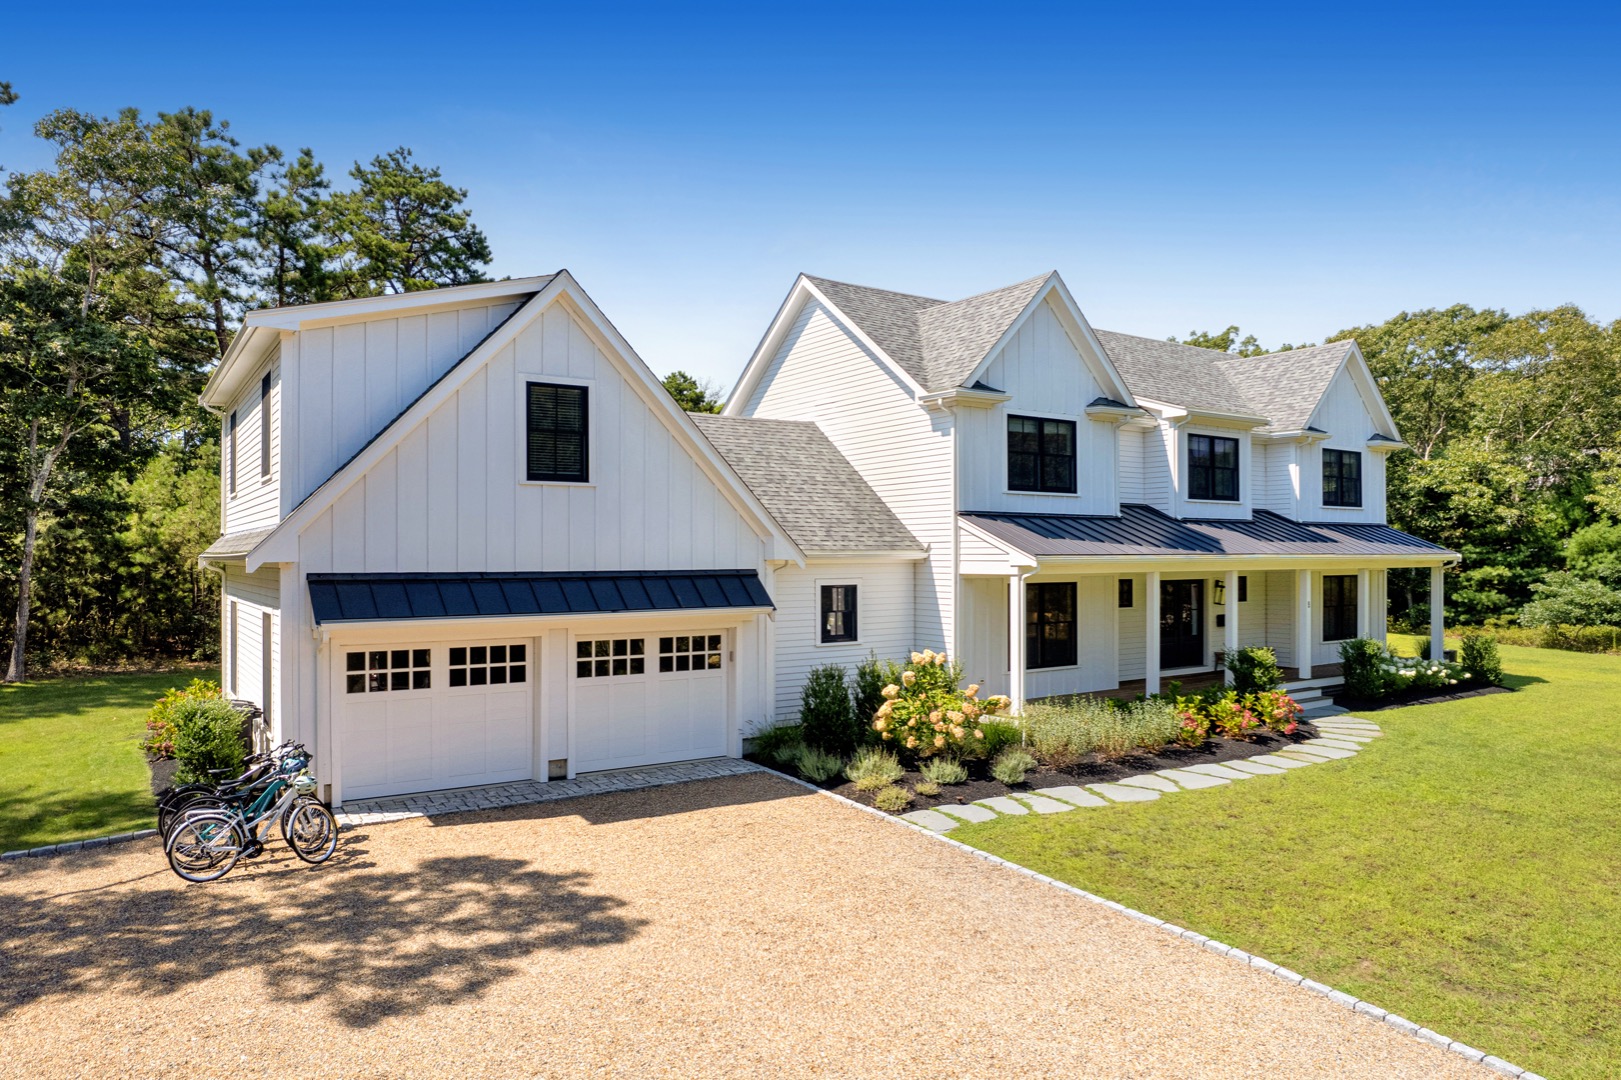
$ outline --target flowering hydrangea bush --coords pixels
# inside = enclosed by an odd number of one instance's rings
[[[985,754],[986,736],[983,723],[986,718],[1005,714],[1012,703],[1006,696],[995,695],[981,701],[977,698],[980,688],[976,683],[960,689],[961,669],[943,654],[927,650],[911,654],[911,664],[901,672],[900,681],[882,687],[882,701],[871,724],[882,741],[908,757],[923,758],[939,755],[961,758],[981,757]]]
[[[1473,675],[1460,664],[1446,661],[1417,658],[1399,657],[1387,653],[1379,664],[1390,693],[1413,688],[1426,689],[1440,689],[1469,681]]]

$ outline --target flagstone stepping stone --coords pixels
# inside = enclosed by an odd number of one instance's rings
[[[1371,722],[1356,720],[1332,718],[1333,719],[1323,719],[1313,725],[1319,728],[1326,728],[1352,730],[1365,730],[1371,732],[1377,732],[1381,730],[1380,726]]]
[[[1355,756],[1355,751],[1320,745],[1298,744],[1279,751],[1280,755],[1298,756],[1304,759],[1314,758],[1321,760],[1341,759]]]
[[[1146,788],[1126,786],[1113,783],[1101,783],[1099,784],[1087,785],[1088,789],[1112,801],[1121,802],[1151,801],[1159,798],[1161,793]]]
[[[1274,775],[1282,772],[1282,769],[1272,765],[1257,763],[1252,759],[1239,760],[1224,763],[1226,767],[1256,775]]]
[[[1317,730],[1326,735],[1330,734],[1350,736],[1358,738],[1371,739],[1382,737],[1385,733],[1378,729],[1348,728],[1334,728],[1318,725]]]
[[[1251,774],[1230,768],[1225,764],[1198,764],[1183,767],[1188,771],[1231,780],[1245,780],[1253,778]]]
[[[1107,805],[1107,801],[1077,786],[1071,785],[1039,789],[1035,790],[1034,794],[1063,801],[1079,807],[1094,807]]]
[[[1351,740],[1334,737],[1324,737],[1318,739],[1308,740],[1307,745],[1334,747],[1354,751],[1360,750],[1363,744]]]
[[[1232,782],[1228,779],[1177,769],[1161,770],[1158,776],[1173,780],[1184,788],[1191,790],[1225,785]]]
[[[1116,783],[1169,793],[1174,793],[1184,789],[1174,782],[1161,776],[1146,774],[1119,779]]]
[[[953,818],[929,809],[923,809],[900,815],[903,819],[912,822],[937,833],[947,831],[956,827],[960,822]]]
[[[936,811],[952,816],[971,823],[976,823],[993,820],[998,816],[995,812],[977,804],[966,804],[964,805],[942,805],[935,808]]]
[[[1012,799],[1005,796],[996,796],[977,801],[976,805],[987,807],[1002,814],[1015,816],[1029,814],[1029,809]]]
[[[1251,762],[1262,763],[1284,769],[1291,769],[1303,767],[1322,759],[1307,760],[1299,758],[1282,757],[1275,754],[1265,754],[1246,759]]]
[[[1339,741],[1350,742],[1362,745],[1371,744],[1375,737],[1362,734],[1355,734],[1339,732],[1332,732],[1320,729],[1322,737]]]
[[[1067,812],[1073,811],[1076,807],[1067,803],[1033,794],[1021,794],[1016,798],[1031,809],[1041,814],[1047,814]]]

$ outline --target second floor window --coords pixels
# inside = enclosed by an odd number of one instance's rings
[[[1008,416],[1008,488],[1013,491],[1072,494],[1077,493],[1075,452],[1076,426],[1073,421],[1017,416]]]
[[[1323,449],[1323,502],[1325,506],[1350,507],[1362,507],[1361,453],[1356,451]]]
[[[530,382],[526,388],[526,476],[529,481],[588,482],[588,392],[587,387]]]
[[[260,477],[269,477],[271,473],[272,448],[271,443],[272,430],[271,403],[272,375],[266,372],[261,381],[260,416]]]
[[[1239,501],[1239,444],[1236,438],[1191,434],[1188,440],[1188,497],[1195,499],[1233,501]]]

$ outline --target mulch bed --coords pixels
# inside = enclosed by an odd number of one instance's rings
[[[914,794],[913,802],[901,813],[948,804],[963,804],[1012,793],[1027,793],[1040,788],[1106,782],[1164,769],[1238,760],[1276,751],[1288,745],[1320,736],[1311,724],[1303,721],[1293,736],[1281,736],[1265,730],[1251,740],[1232,740],[1213,735],[1199,749],[1171,745],[1154,752],[1141,752],[1114,759],[1100,759],[1095,755],[1062,770],[1039,767],[1027,774],[1026,782],[1013,788],[989,776],[987,761],[963,762],[970,773],[968,783],[946,786],[935,797]],[[817,786],[871,807],[874,793],[862,792],[841,776]],[[910,771],[897,783],[911,791],[923,778],[919,772]],[[770,768],[779,768],[771,762],[748,754],[749,758]]]
[[[179,761],[172,759],[160,759],[148,755],[147,760],[150,772],[152,792],[155,796],[174,784],[174,777],[179,767]]]
[[[1421,704],[1439,703],[1495,694],[1513,692],[1512,688],[1501,686],[1487,686],[1461,690],[1410,689],[1399,694],[1372,700],[1355,698],[1343,693],[1334,695],[1335,704],[1352,712],[1379,711]]]

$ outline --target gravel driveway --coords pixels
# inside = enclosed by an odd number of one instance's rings
[[[762,773],[527,807],[363,827],[349,832],[332,864],[308,870],[281,847],[212,886],[184,886],[151,843],[0,867],[0,1076],[524,1076],[1133,1077],[1487,1077],[1495,1074],[1169,935]]]

